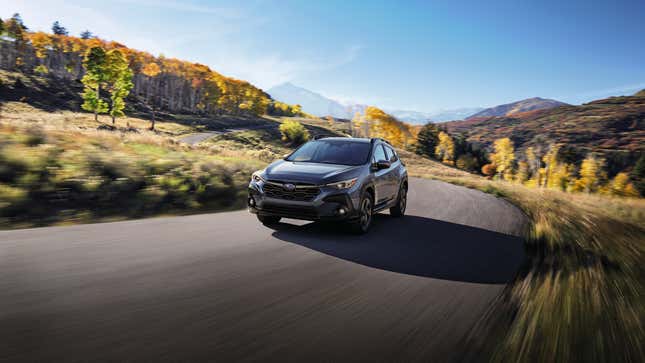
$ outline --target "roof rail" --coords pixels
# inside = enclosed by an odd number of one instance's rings
[[[387,143],[389,145],[391,145],[391,143],[385,139],[379,137],[375,137],[370,139],[371,143],[372,143],[377,140]]]
[[[314,135],[312,139],[315,140],[324,139],[322,138],[327,138],[330,136],[326,135],[322,135],[318,134],[320,135]]]

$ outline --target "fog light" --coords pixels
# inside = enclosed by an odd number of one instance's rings
[[[248,205],[252,207],[254,207],[256,203],[253,197],[250,197],[248,201]]]
[[[346,211],[344,208],[339,208],[338,210],[338,214],[341,215],[345,215]]]

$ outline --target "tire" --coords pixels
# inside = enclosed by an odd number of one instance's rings
[[[399,193],[397,199],[396,205],[389,209],[391,216],[396,217],[402,217],[405,213],[407,205],[407,188],[405,184],[402,184],[399,190]]]
[[[257,217],[258,219],[263,225],[268,226],[274,225],[278,223],[281,219],[281,217],[275,216],[267,216],[259,215],[258,213]]]
[[[351,230],[356,234],[362,234],[366,233],[369,229],[371,225],[373,217],[373,196],[369,193],[365,193],[361,200],[360,205],[359,203],[358,219],[350,224]]]

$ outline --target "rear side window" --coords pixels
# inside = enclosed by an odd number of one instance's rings
[[[375,147],[373,157],[373,161],[376,162],[384,160],[388,160],[382,145],[381,146],[380,144]]]
[[[397,161],[398,159],[398,158],[395,151],[391,147],[387,146],[385,146],[386,151],[388,158],[389,161],[393,163]]]

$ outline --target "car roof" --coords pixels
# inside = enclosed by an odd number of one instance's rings
[[[321,140],[330,141],[335,141],[354,142],[369,143],[370,139],[366,138],[362,138],[344,137],[324,137],[316,140],[317,141],[323,141]]]

